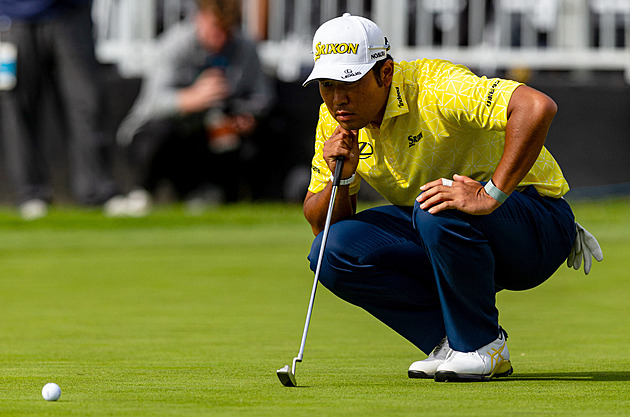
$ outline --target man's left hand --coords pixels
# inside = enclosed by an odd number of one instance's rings
[[[418,196],[416,200],[421,203],[420,207],[432,214],[438,213],[444,210],[455,209],[469,214],[478,215],[485,215],[490,213],[499,207],[500,203],[486,193],[482,185],[478,182],[466,176],[458,175],[454,175],[452,182],[447,179],[440,179],[427,183],[421,187],[422,193]]]

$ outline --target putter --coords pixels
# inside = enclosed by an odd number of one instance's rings
[[[322,261],[331,221],[336,195],[340,180],[343,164],[343,157],[338,157],[336,164],[329,205],[322,237],[322,239],[310,299],[298,356],[293,359],[291,368],[288,364],[277,371],[278,378],[283,385],[287,387],[295,387],[297,384],[295,375],[297,362],[302,362],[304,350],[314,302]]]

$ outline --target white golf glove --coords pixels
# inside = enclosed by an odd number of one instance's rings
[[[599,262],[603,260],[603,252],[596,238],[578,223],[576,221],[576,239],[567,260],[567,265],[570,269],[572,267],[578,271],[584,259],[584,272],[586,276],[590,271],[592,263],[591,256],[595,258]]]

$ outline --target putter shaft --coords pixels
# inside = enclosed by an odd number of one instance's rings
[[[315,298],[323,256],[327,240],[338,187],[341,179],[341,174],[343,166],[343,157],[338,157],[337,159],[328,209],[324,227],[320,249],[308,308],[298,356],[293,359],[291,371],[287,370],[288,366],[276,372],[284,386],[296,386],[295,377],[297,363],[302,361]],[[288,371],[292,375],[287,375]]]

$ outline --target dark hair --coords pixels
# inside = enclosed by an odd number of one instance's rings
[[[383,85],[383,81],[381,77],[381,70],[386,62],[390,60],[393,61],[392,55],[388,54],[387,54],[386,58],[376,62],[372,68],[372,70],[378,86],[382,86]]]

